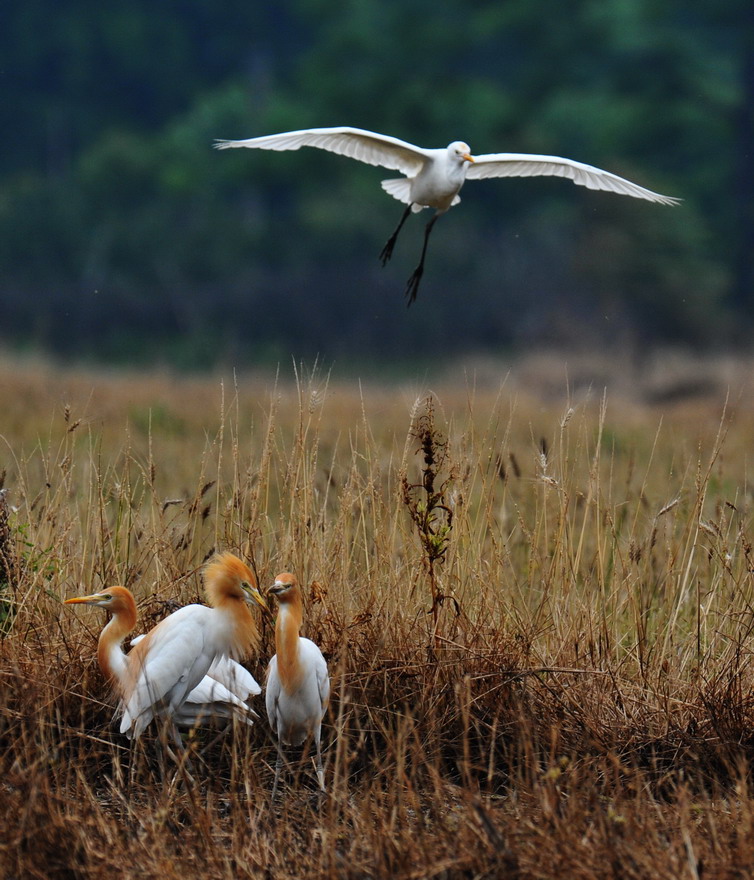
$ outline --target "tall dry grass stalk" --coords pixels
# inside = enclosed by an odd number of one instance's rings
[[[2,375],[2,459],[7,519],[0,518],[0,603],[5,621],[0,649],[0,784],[7,813],[0,836],[0,874],[7,877],[277,877],[741,877],[754,868],[754,800],[749,792],[752,719],[750,648],[754,598],[748,453],[754,410],[721,400],[657,410],[603,397],[545,406],[522,391],[446,386],[431,394],[434,476],[428,485],[425,434],[417,440],[417,398],[426,405],[429,392],[338,385],[316,371],[298,370],[295,381],[204,380],[55,373],[41,369]],[[98,612],[72,614],[60,604],[67,596],[120,582],[136,592],[143,630],[178,606],[201,597],[199,567],[217,547],[243,553],[265,586],[280,569],[296,570],[307,594],[306,634],[318,641],[330,664],[334,695],[324,734],[328,796],[321,800],[306,762],[282,804],[269,804],[275,748],[267,726],[190,735],[194,782],[178,773],[163,778],[150,735],[133,748],[112,728],[113,701],[94,663],[95,643],[104,619]],[[264,620],[262,654],[247,665],[258,678],[274,648],[272,627]]]

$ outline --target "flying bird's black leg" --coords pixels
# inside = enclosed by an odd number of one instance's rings
[[[401,229],[411,212],[411,204],[409,204],[405,210],[398,225],[386,243],[380,254],[380,258],[383,267],[391,257],[396,240]]]
[[[406,289],[405,294],[408,299],[407,308],[413,303],[417,296],[419,284],[423,274],[425,258],[430,234],[434,224],[440,215],[436,213],[427,224],[425,229],[424,240],[420,261],[409,280]]]

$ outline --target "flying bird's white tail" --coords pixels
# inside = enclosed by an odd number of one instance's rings
[[[417,213],[423,210],[424,206],[411,202],[411,186],[412,180],[409,178],[393,178],[381,181],[381,186],[389,195],[405,204],[410,204],[413,212]]]

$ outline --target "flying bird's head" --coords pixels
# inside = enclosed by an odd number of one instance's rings
[[[475,161],[471,154],[469,145],[464,142],[457,141],[450,144],[447,149],[450,154],[457,160],[472,163]]]

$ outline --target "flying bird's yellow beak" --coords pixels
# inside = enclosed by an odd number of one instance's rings
[[[466,153],[462,155],[463,159],[471,163],[475,163],[475,159],[468,153]]]

